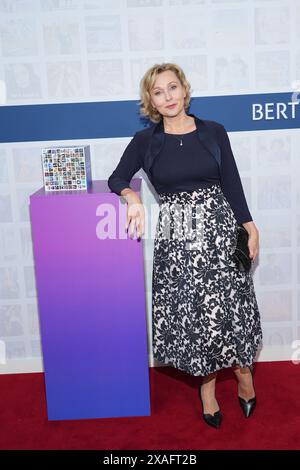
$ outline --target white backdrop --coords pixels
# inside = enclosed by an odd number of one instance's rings
[[[290,92],[293,81],[300,77],[300,0],[48,0],[0,0],[0,79],[6,87],[6,98],[2,102],[9,105],[90,101],[138,100],[139,81],[146,69],[157,62],[173,61],[182,66],[192,86],[192,97],[203,96],[273,92]],[[294,130],[252,131],[230,133],[230,138],[251,212],[260,232],[261,243],[260,254],[254,273],[256,292],[263,322],[264,344],[259,360],[289,360],[292,356],[292,342],[300,337],[300,213],[299,209],[300,143],[299,128]],[[29,216],[29,195],[42,186],[41,147],[63,143],[53,141],[0,144],[0,363],[0,373],[42,371],[41,351]],[[118,162],[129,138],[62,141],[64,144],[91,144],[93,179],[107,179]],[[147,307],[150,361],[151,366],[151,296],[153,239],[144,240]],[[142,196],[144,203],[150,206],[155,200],[142,170],[135,175],[143,177]],[[3,356],[6,348],[6,362]]]

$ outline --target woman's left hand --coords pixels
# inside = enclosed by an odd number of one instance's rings
[[[255,225],[253,221],[243,224],[249,235],[248,244],[249,251],[249,255],[253,263],[256,258],[258,254],[259,250],[259,234],[258,230]]]

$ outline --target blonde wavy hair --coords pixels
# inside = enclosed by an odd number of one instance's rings
[[[152,106],[151,101],[150,92],[153,86],[158,75],[163,72],[169,70],[174,72],[181,84],[185,89],[186,93],[186,97],[184,99],[184,106],[186,111],[190,105],[191,95],[191,85],[187,80],[185,75],[181,67],[174,63],[163,63],[161,64],[155,64],[149,69],[145,73],[140,82],[140,97],[141,99],[139,103],[141,115],[151,120],[152,122],[157,123],[161,121],[162,117],[160,113]]]

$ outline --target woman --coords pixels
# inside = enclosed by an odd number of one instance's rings
[[[236,242],[238,224],[242,224],[249,234],[248,246],[252,263],[257,256],[259,248],[259,234],[249,211],[227,133],[222,125],[214,121],[202,120],[187,111],[190,101],[190,86],[181,68],[174,63],[156,64],[147,71],[141,81],[141,112],[156,125],[137,132],[126,148],[118,165],[109,178],[108,183],[111,190],[127,200],[127,218],[126,227],[131,235],[137,230],[138,238],[144,234],[145,214],[140,198],[129,186],[132,177],[141,167],[145,170],[159,197],[160,207],[154,244],[152,295],[153,354],[155,359],[196,376],[203,376],[199,391],[205,423],[217,428],[221,425],[222,414],[215,396],[215,386],[218,369],[232,367],[238,380],[238,400],[246,417],[251,415],[255,407],[256,399],[252,377],[252,365],[262,338],[260,319],[251,272],[240,271],[232,258]]]

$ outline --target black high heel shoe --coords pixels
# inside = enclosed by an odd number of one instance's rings
[[[204,413],[204,408],[203,401],[201,395],[201,386],[199,386],[198,389],[199,396],[202,406],[202,415],[205,422],[209,425],[215,428],[219,428],[221,424],[223,416],[220,410],[216,411],[212,416],[212,414]]]
[[[246,418],[250,417],[254,410],[256,406],[256,394],[254,397],[248,400],[246,400],[239,396],[238,397],[239,402],[243,412]],[[253,380],[253,365],[249,366],[249,368],[250,371],[252,376],[252,382]],[[253,386],[254,388],[254,384],[253,382]]]

